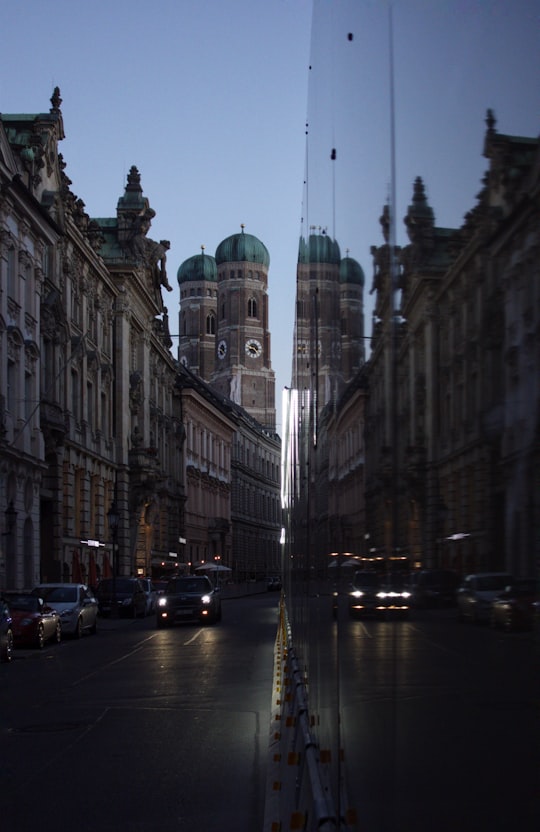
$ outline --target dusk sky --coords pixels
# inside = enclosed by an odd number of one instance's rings
[[[176,291],[165,296],[172,332],[178,332],[178,266],[203,246],[212,256],[221,241],[241,228],[258,237],[270,251],[270,324],[278,410],[282,388],[290,383],[298,239],[305,223],[326,229],[365,270],[365,333],[371,334],[371,246],[382,242],[379,218],[391,185],[390,121],[389,8],[388,0],[153,0],[93,0],[92,4],[69,0],[28,0],[3,7],[0,26],[0,111],[6,114],[48,112],[54,86],[60,87],[66,137],[60,146],[74,193],[83,200],[91,217],[113,217],[131,165],[139,167],[144,194],[156,212],[149,237],[171,240],[167,271]],[[486,110],[493,109],[500,133],[537,137],[540,127],[540,0],[394,0],[392,7],[395,88],[397,243],[406,243],[402,219],[411,200],[414,178],[421,175],[438,226],[458,227],[474,204],[488,161],[482,157]],[[337,161],[330,162],[331,148],[336,147]]]

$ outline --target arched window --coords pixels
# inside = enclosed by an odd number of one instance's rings
[[[216,331],[216,322],[214,314],[208,314],[206,320],[206,334],[215,335]]]
[[[250,298],[248,301],[248,317],[251,317],[256,318],[257,316],[257,302],[254,298]]]

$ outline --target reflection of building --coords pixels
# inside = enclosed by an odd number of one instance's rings
[[[89,578],[89,567],[96,560],[96,577],[110,566],[110,534],[105,517],[114,498],[119,512],[119,572],[150,571],[152,557],[176,548],[182,528],[183,499],[181,411],[161,289],[167,287],[165,265],[168,242],[154,242],[147,236],[154,213],[142,193],[138,171],[132,167],[114,218],[92,220],[84,210],[84,203],[72,193],[57,146],[64,137],[59,90],[54,90],[49,113],[19,116],[0,115],[0,265],[0,390],[2,407],[0,505],[14,510],[12,529],[1,537],[0,586],[30,587],[39,580]],[[81,542],[89,540],[108,544],[92,549]]]
[[[420,178],[415,181],[413,200],[404,219],[411,242],[397,253],[400,294],[399,324],[392,320],[387,247],[374,248],[376,305],[371,357],[367,366],[369,390],[366,417],[366,503],[370,537],[377,546],[388,546],[387,525],[396,518],[399,541],[428,566],[439,564],[464,570],[504,568],[519,575],[533,574],[540,551],[538,424],[540,408],[540,357],[537,338],[540,324],[539,221],[538,195],[540,164],[539,141],[498,134],[492,114],[488,113],[484,153],[490,163],[476,204],[459,230],[437,228]],[[392,335],[396,335],[397,386],[392,386]],[[395,395],[397,430],[391,425]]]
[[[363,294],[364,274],[358,262],[348,256],[342,259],[338,243],[324,233],[314,234],[300,241],[297,278],[296,310],[292,370],[292,388],[311,391],[317,401],[319,410],[331,401],[335,402],[345,386],[356,374],[364,362]]]

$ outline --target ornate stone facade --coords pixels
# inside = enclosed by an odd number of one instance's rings
[[[367,365],[369,389],[366,416],[366,529],[375,545],[388,552],[397,544],[425,566],[448,566],[462,572],[501,568],[519,575],[536,574],[540,552],[539,455],[540,369],[540,249],[539,194],[540,152],[538,140],[498,134],[492,112],[488,112],[484,154],[490,163],[476,204],[460,229],[437,228],[421,178],[415,181],[413,197],[405,221],[411,243],[396,252],[399,310],[393,315],[387,245],[374,249],[376,313],[371,357]]]
[[[168,287],[165,268],[167,241],[154,242],[147,237],[153,212],[141,191],[139,171],[132,167],[115,218],[95,220],[87,215],[84,204],[72,191],[57,144],[64,138],[60,93],[55,89],[49,114],[0,117],[2,187],[0,201],[1,318],[0,369],[2,411],[0,503],[7,523],[1,542],[0,586],[30,588],[40,580],[97,580],[115,567],[119,574],[149,574],[153,561],[176,545],[183,528],[183,440],[181,400],[176,387],[176,364],[169,350],[171,343],[161,290]],[[114,552],[106,514],[114,501],[119,520]]]

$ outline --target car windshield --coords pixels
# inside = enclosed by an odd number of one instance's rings
[[[112,578],[102,580],[97,590],[101,592],[105,591],[110,593],[114,588],[116,592],[130,593],[134,591],[136,588],[134,581],[124,578],[116,578],[116,582]]]
[[[191,593],[203,593],[208,592],[211,588],[207,579],[194,577],[196,578],[181,578],[170,581],[166,588],[166,594]]]
[[[486,576],[477,579],[476,588],[480,591],[503,590],[510,584],[510,575],[491,575],[490,576]]]
[[[357,572],[354,577],[353,584],[355,588],[365,588],[376,587],[381,584],[381,577],[375,572]]]
[[[78,590],[76,586],[70,587],[54,587],[50,588],[44,587],[40,587],[39,590],[40,595],[46,599],[50,603],[54,602],[58,603],[67,602],[76,602],[78,599]]]
[[[33,611],[38,611],[41,605],[40,600],[37,596],[19,595],[7,596],[7,602],[10,608],[11,609]]]

